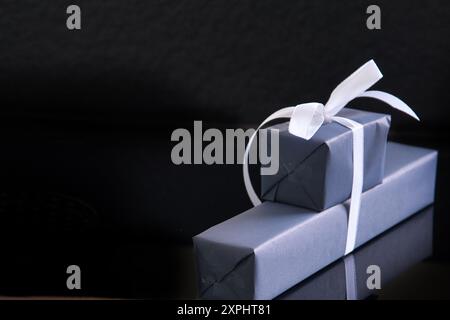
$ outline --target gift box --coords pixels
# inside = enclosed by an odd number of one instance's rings
[[[353,253],[317,273],[280,295],[277,299],[286,300],[321,300],[330,299],[334,300],[351,299],[363,299],[380,291],[368,289],[366,282],[369,276],[367,270],[369,266],[375,265],[380,268],[380,277],[381,289],[393,279],[432,254],[433,224],[433,207],[428,207],[380,236],[361,247]]]
[[[319,213],[308,209],[268,201],[213,227],[194,237],[194,246],[199,277],[199,295],[203,298],[232,299],[272,299],[344,255],[347,235],[347,225],[349,201],[332,207]],[[362,194],[356,238],[356,248],[421,209],[433,202],[437,156],[436,151],[393,143],[387,144],[385,172],[383,182]]]
[[[305,140],[290,133],[288,129],[290,123],[286,122],[269,128],[279,130],[279,171],[273,175],[261,175],[261,199],[294,205],[318,211],[323,210],[347,200],[351,195],[353,171],[352,130],[336,122],[331,122],[322,126],[310,140]],[[353,120],[363,125],[364,131],[364,179],[363,190],[367,190],[382,182],[384,171],[386,143],[390,124],[390,116],[388,115],[345,108],[336,115]],[[270,139],[268,139],[269,151],[272,147]]]

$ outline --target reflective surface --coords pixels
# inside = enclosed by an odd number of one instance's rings
[[[433,208],[431,207],[416,214],[412,217],[384,233],[358,249],[353,253],[341,259],[279,296],[278,299],[363,299],[373,295],[382,293],[382,289],[391,281],[423,260],[431,256],[432,252],[433,222]]]

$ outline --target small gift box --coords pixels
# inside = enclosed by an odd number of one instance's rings
[[[289,123],[283,123],[269,128],[279,130],[279,170],[275,175],[261,175],[261,199],[300,206],[314,210],[320,211],[347,200],[350,196],[352,188],[353,163],[352,142],[352,130],[334,122],[323,125],[308,141],[289,132]],[[369,189],[382,182],[384,170],[386,142],[390,124],[390,115],[375,113],[346,108],[341,110],[337,115],[357,122],[363,126],[364,134],[364,156],[363,191]],[[269,151],[272,146],[269,138]]]
[[[354,230],[348,223],[348,214],[349,201],[332,207],[319,213],[308,209],[268,201],[213,227],[194,237],[194,246],[199,277],[199,285],[200,297],[216,299],[271,299],[345,255],[348,233],[355,231],[354,248],[358,247],[433,202],[437,156],[436,151],[393,143],[388,143],[386,153],[386,165],[383,183],[363,193],[361,197],[359,216]]]

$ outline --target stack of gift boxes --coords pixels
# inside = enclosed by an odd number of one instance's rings
[[[288,122],[270,127],[279,131],[279,171],[275,175],[261,175],[261,198],[265,201],[250,209],[206,230],[193,238],[198,275],[199,297],[211,299],[272,299],[345,255],[353,176],[352,130],[332,121],[321,126],[311,139],[305,140],[290,133]],[[391,119],[389,115],[344,108],[337,115],[357,122],[364,127],[363,188],[356,232],[355,249],[433,202],[437,159],[437,151],[387,141]]]

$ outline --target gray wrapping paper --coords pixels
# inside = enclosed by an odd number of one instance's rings
[[[347,227],[347,217],[348,201],[318,213],[311,210],[268,201],[213,227],[194,237],[193,239],[199,278],[199,294],[201,298],[220,299],[272,299],[344,255]],[[408,217],[433,202],[437,156],[436,151],[388,142],[385,172],[383,183],[363,193],[356,242],[357,247]]]
[[[352,139],[351,130],[337,123],[333,122],[322,126],[310,140],[305,140],[288,133],[288,123],[279,124],[270,128],[279,130],[279,169],[276,175],[261,175],[261,197],[265,200],[289,204],[320,211],[347,200],[351,194],[353,168]],[[381,114],[352,109],[344,108],[337,115],[354,120],[364,125],[364,181],[363,190],[367,190],[380,183],[383,179],[387,136],[390,125],[390,115]],[[269,149],[271,148],[269,138]]]
[[[373,265],[379,266],[381,271],[381,289],[394,278],[432,254],[433,222],[433,207],[428,207],[402,223],[361,247],[352,254],[355,267],[355,273],[356,283],[354,295],[357,299],[363,299],[373,294],[377,294],[379,290],[369,290],[366,283],[368,277],[367,270],[368,266]],[[277,299],[288,300],[332,299],[336,300],[347,299],[347,290],[345,264],[346,257],[317,273],[280,295]]]

